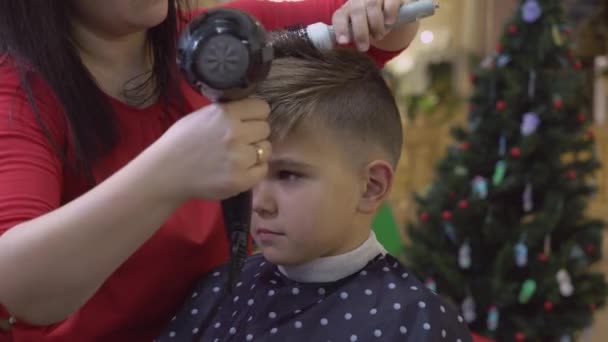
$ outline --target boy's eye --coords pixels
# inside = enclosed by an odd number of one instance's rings
[[[299,173],[292,171],[283,170],[278,172],[278,178],[281,180],[289,181],[293,181],[297,180],[303,176]]]

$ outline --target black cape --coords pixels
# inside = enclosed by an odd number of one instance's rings
[[[248,258],[237,286],[230,295],[226,292],[227,266],[220,267],[199,282],[191,295],[163,333],[156,341],[161,342],[189,341],[216,342],[266,341],[287,342],[317,342],[396,341],[429,342],[433,341],[470,342],[472,338],[466,324],[453,307],[429,289],[390,255],[379,255],[358,272],[335,282],[327,283],[298,283],[287,278],[259,254]]]

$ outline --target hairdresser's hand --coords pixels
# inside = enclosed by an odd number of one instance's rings
[[[390,26],[394,24],[398,15],[402,0],[348,0],[339,10],[334,13],[332,20],[332,24],[339,44],[347,44],[351,42],[349,38],[349,22],[352,22],[352,27],[353,37],[358,49],[366,52],[373,41],[378,41],[384,38],[390,30]]]
[[[248,99],[225,104],[209,105],[184,117],[174,124],[158,141],[161,169],[156,171],[163,177],[159,180],[171,195],[179,200],[185,200],[193,198],[217,200],[229,197],[251,188],[264,177],[267,171],[267,161],[272,148],[267,140],[270,130],[267,120],[269,112],[269,105],[261,100]],[[264,153],[261,162],[257,163],[257,147],[264,148]]]

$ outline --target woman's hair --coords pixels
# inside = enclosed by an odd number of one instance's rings
[[[66,119],[70,127],[75,166],[90,177],[92,164],[114,147],[118,139],[118,134],[115,115],[108,98],[98,87],[94,79],[82,62],[72,37],[69,17],[71,0],[0,0],[0,62],[9,60],[16,65],[21,77],[21,86],[25,92],[36,116],[43,129],[48,135],[48,131],[35,105],[35,99],[32,93],[32,80],[34,75],[41,77],[50,86],[65,112]],[[179,90],[178,71],[176,64],[176,47],[178,24],[179,0],[168,0],[169,8],[166,20],[148,31],[148,44],[154,63],[148,81],[154,83],[154,96],[164,103],[168,103],[169,97],[174,104],[176,98],[182,104],[183,97]],[[65,162],[64,153],[58,150]]]

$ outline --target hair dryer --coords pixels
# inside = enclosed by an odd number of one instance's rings
[[[223,8],[209,11],[191,21],[181,35],[178,44],[178,63],[189,84],[213,101],[223,102],[245,98],[255,90],[255,86],[268,75],[274,51],[267,40],[267,34],[263,27],[248,14],[234,9]],[[247,256],[248,239],[251,216],[251,190],[221,201],[227,236],[230,243],[230,256],[229,291],[233,286]]]

